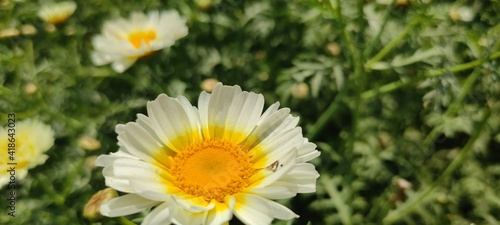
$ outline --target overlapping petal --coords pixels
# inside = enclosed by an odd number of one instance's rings
[[[159,202],[144,198],[139,195],[135,194],[128,194],[123,196],[115,198],[111,200],[107,201],[101,205],[100,210],[103,215],[110,217],[114,217],[127,215],[136,213],[152,207],[160,203]]]
[[[170,202],[165,202],[159,205],[146,216],[142,223],[142,225],[159,225],[170,224],[172,219],[172,214],[170,206]]]
[[[235,194],[236,201],[235,208],[235,215],[244,223],[249,225],[253,225],[270,224],[274,218],[282,219],[286,220],[299,217],[297,215],[287,208],[275,202],[261,197],[256,195],[248,194]]]

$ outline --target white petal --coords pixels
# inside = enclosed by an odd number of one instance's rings
[[[135,194],[126,194],[128,195],[121,196],[105,202],[101,205],[100,210],[101,214],[108,217],[115,217],[133,214],[142,211],[151,207],[155,205],[159,204],[159,202],[149,200]]]
[[[110,187],[118,191],[124,192],[127,193],[134,193],[134,189],[130,186],[130,183],[128,179],[113,177],[104,177],[106,178],[105,181],[106,186]]]
[[[150,49],[154,50],[155,51],[174,45],[175,42],[174,39],[169,36],[165,37],[160,37],[160,39],[152,41],[149,44]]]
[[[172,11],[165,11],[161,13],[160,18],[160,24],[162,24],[163,28],[164,29],[169,31],[175,39],[176,40],[186,36],[188,33],[188,29],[186,25],[186,19],[181,18],[178,12],[176,11],[170,10]]]
[[[226,120],[229,107],[232,103],[235,97],[242,92],[240,86],[224,86],[220,83],[215,85],[215,86],[210,98],[207,111],[208,111],[208,124],[203,124],[204,121],[202,119],[202,125],[203,129],[208,128],[210,138],[214,139],[218,139],[223,138],[224,132],[224,128]],[[205,105],[199,105],[201,113],[206,110],[201,108]]]
[[[224,203],[219,203],[213,200],[209,203],[205,201],[202,197],[194,197],[190,195],[174,195],[173,199],[175,203],[175,210],[173,214],[173,220],[175,224],[220,224],[225,221],[228,221],[232,216],[232,210],[234,207],[234,197],[230,196],[226,197]]]
[[[95,66],[96,65],[99,66],[104,65],[109,63],[113,60],[111,56],[107,54],[99,52],[95,52],[95,51],[91,53],[91,60]]]
[[[111,153],[108,155],[100,155],[95,161],[95,165],[99,167],[104,167],[112,164],[116,159],[127,158],[134,159],[138,159],[138,158],[131,155],[120,150],[116,151],[118,152]]]
[[[270,115],[271,115],[277,111],[279,107],[280,103],[278,102],[275,103],[270,106],[266,110],[262,115],[259,120],[257,124],[258,125],[263,121]]]
[[[298,191],[291,191],[297,189],[295,184],[283,183],[277,183],[280,181],[277,181],[272,184],[264,187],[252,188],[248,191],[248,193],[253,194],[255,194],[265,198],[272,199],[285,199],[290,198],[296,196],[297,192]]]
[[[122,144],[126,151],[139,158],[147,162],[152,163],[155,161],[166,166],[169,166],[168,160],[164,160],[169,157],[164,150],[163,146],[159,143],[156,140],[153,136],[156,136],[156,134],[151,134],[145,129],[137,123],[133,122],[130,122],[125,125],[125,132],[118,135],[118,141]]]
[[[138,12],[136,11],[131,13],[130,19],[133,23],[134,26],[136,26],[136,28],[141,28],[139,27],[147,23],[148,19],[146,15],[141,12]]]
[[[117,134],[121,134],[121,133],[125,132],[125,124],[117,124],[115,127],[115,131]]]
[[[191,195],[183,195],[179,194],[174,196],[173,195],[173,199],[176,204],[177,205],[182,208],[188,211],[193,212],[202,212],[210,210],[214,208],[215,204],[210,203],[204,200],[204,198],[200,197],[195,197]]]
[[[316,191],[316,181],[319,176],[319,174],[315,169],[314,165],[307,163],[297,163],[291,171],[279,179],[280,180],[275,183],[277,186],[279,181],[283,185],[287,184],[290,185],[294,185],[295,187],[292,191],[299,193],[311,193]]]
[[[252,155],[252,160],[254,163],[255,168],[263,168],[270,165],[276,161],[281,161],[279,160],[294,149],[300,147],[303,142],[302,132],[300,126],[281,134],[271,139],[267,139],[262,142],[250,151],[248,155]]]
[[[298,218],[299,216],[293,212],[293,211],[282,205],[273,201],[267,200],[269,201],[267,201],[270,206],[272,213],[273,211],[273,216],[278,219],[285,220],[289,220],[294,218]]]
[[[239,143],[245,139],[255,127],[262,112],[264,103],[264,99],[262,95],[253,93],[242,92],[234,99],[229,107],[226,121],[224,127],[224,140],[230,140],[236,143]]]
[[[177,99],[171,98],[164,94],[162,94],[154,101],[148,103],[148,113],[150,116],[152,122],[152,126],[157,130],[161,130],[159,136],[170,149],[177,151],[181,151],[190,145],[194,140],[198,140],[201,138],[200,129],[196,120],[191,122],[192,114],[192,108],[187,113],[184,106]]]
[[[130,159],[135,160],[139,159],[129,154],[125,153],[121,150],[116,152],[109,155],[102,155],[97,158],[95,162],[96,166],[106,167],[104,168],[103,173],[105,180],[106,185],[115,189],[122,192],[129,193],[133,193],[134,191],[130,184],[128,179],[123,177],[118,177],[113,174],[111,167],[113,163],[117,160]]]
[[[113,188],[118,188],[114,185],[127,185],[125,186],[118,186],[121,188],[125,187],[127,192],[133,192],[142,191],[141,187],[136,184],[142,182],[150,184],[154,183],[149,190],[154,191],[160,189],[164,191],[161,193],[167,193],[168,189],[168,184],[172,182],[172,176],[166,171],[153,165],[137,160],[124,158],[120,159],[116,159],[111,166],[104,167],[103,174],[106,179],[107,185]],[[108,183],[108,180],[114,182],[116,183]],[[135,181],[137,183],[131,183],[131,181]],[[130,190],[131,187],[133,191]]]
[[[214,225],[218,225],[223,224],[232,219],[233,211],[235,204],[235,200],[234,196],[227,196],[224,203],[220,203],[213,200],[212,201],[214,202],[215,206],[209,213],[207,217],[206,224]]]
[[[204,224],[204,220],[205,222],[207,217],[208,211],[197,212],[193,212],[188,210],[186,210],[180,207],[176,207],[173,212],[173,216],[172,221],[175,223],[173,224],[184,225],[190,224],[195,225]]]
[[[280,131],[275,130],[283,123],[284,123],[290,114],[290,110],[288,108],[284,108],[270,114],[266,116],[266,119],[260,122],[248,137],[244,145],[244,149],[252,149],[258,144],[265,139],[270,136],[276,136],[272,134]]]
[[[146,130],[151,137],[155,139],[156,142],[161,144],[163,143],[161,139],[158,136],[156,132],[157,131],[153,129],[151,125],[152,123],[150,118],[143,114],[137,114],[137,118],[136,123],[138,124]],[[163,147],[165,147],[164,145]],[[173,151],[172,153],[174,153]]]
[[[134,190],[136,194],[140,195],[145,198],[147,198],[154,201],[166,201],[169,197],[170,196],[166,193],[169,189],[166,185],[162,183],[157,180],[151,180],[151,176],[145,175],[146,176],[142,179],[131,179],[130,181],[130,185]]]
[[[235,215],[244,223],[248,225],[263,225],[270,224],[274,218],[283,219],[287,220],[288,219],[297,218],[297,215],[287,208],[279,204],[256,195],[244,194],[235,195],[236,200],[235,211]]]
[[[295,148],[288,154],[283,156],[283,158],[279,160],[277,168],[273,171],[268,169],[269,168],[264,168],[260,170],[250,178],[249,183],[252,184],[248,187],[251,188],[264,187],[273,183],[289,172],[296,164],[296,156],[297,152]]]
[[[203,91],[200,95],[198,101],[199,114],[200,118],[200,123],[202,126],[202,131],[204,139],[211,139],[210,134],[209,128],[208,123],[209,125],[208,114],[209,104],[211,96],[211,94],[206,93],[208,92]]]
[[[105,23],[104,24],[102,30],[103,35],[108,39],[112,40],[113,39],[122,39],[128,36],[127,35],[127,34],[123,28],[128,25],[128,22],[122,19],[120,19],[116,21],[109,21]]]
[[[171,224],[172,215],[171,214],[171,209],[169,208],[170,202],[166,202],[159,205],[148,214],[145,218],[141,224],[142,225],[160,225]]]
[[[160,20],[160,15],[159,11],[158,11],[154,10],[156,11],[151,11],[149,12],[147,18],[148,16],[147,27],[157,27],[161,24],[159,24]]]
[[[112,65],[113,70],[114,70],[119,73],[121,73],[128,69],[129,67],[135,63],[136,59],[137,58],[132,58],[128,57],[126,58],[122,58],[113,62]]]
[[[320,154],[320,152],[316,150],[316,144],[309,142],[308,142],[307,138],[304,138],[304,142],[298,149],[297,163],[298,162],[306,162],[315,158],[319,156]]]
[[[189,119],[190,124],[192,129],[198,131],[196,136],[195,134],[193,137],[193,141],[197,141],[202,138],[201,133],[200,118],[198,110],[196,107],[192,106],[188,99],[183,96],[178,96],[177,99],[181,105],[182,105]]]

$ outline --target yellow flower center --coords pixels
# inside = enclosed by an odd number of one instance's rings
[[[239,192],[243,189],[248,186],[248,180],[256,171],[252,166],[249,155],[236,144],[223,140],[203,140],[205,141],[193,144],[175,156],[172,163],[170,171],[175,179],[174,184],[179,188],[185,192],[194,196],[203,197],[208,203],[213,199],[223,203],[225,197]]]
[[[136,49],[141,47],[142,43],[145,42],[148,46],[151,41],[152,40],[156,39],[156,31],[154,30],[150,30],[146,31],[139,31],[129,34],[128,37],[129,42],[133,45]]]
[[[68,19],[70,15],[66,15],[62,14],[63,15],[55,15],[47,18],[47,22],[53,24],[58,24],[63,22],[67,20]]]

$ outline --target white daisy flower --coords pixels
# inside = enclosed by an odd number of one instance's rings
[[[29,119],[17,122],[14,132],[9,132],[7,128],[0,127],[0,149],[2,153],[0,156],[0,188],[10,182],[10,172],[8,171],[11,167],[15,167],[15,173],[16,181],[24,179],[28,172],[28,170],[42,164],[47,160],[48,156],[43,154],[54,145],[54,132],[50,127],[37,120]],[[9,154],[8,144],[9,146],[8,134],[14,134],[15,144],[12,154]],[[7,163],[17,163],[14,165],[10,165]]]
[[[42,5],[37,14],[42,20],[51,24],[58,24],[63,22],[67,20],[75,11],[77,7],[76,3],[71,1],[68,1],[64,2],[52,3],[50,4]]]
[[[111,63],[114,70],[120,73],[127,69],[139,58],[158,50],[172,46],[176,40],[185,37],[188,33],[188,29],[186,25],[186,20],[179,15],[177,11],[165,11],[161,12],[155,11],[150,12],[146,15],[140,12],[133,12],[129,20],[121,18],[105,22],[102,30],[102,34],[94,37],[92,41],[95,50],[90,57],[95,65],[103,65]]]
[[[263,225],[271,223],[275,218],[285,220],[299,217],[295,213],[286,207],[272,200],[290,198],[299,193],[315,192],[318,173],[308,161],[319,156],[316,146],[303,137],[301,128],[296,126],[300,118],[291,115],[288,108],[278,109],[279,103],[272,104],[263,114],[264,100],[263,95],[250,92],[242,92],[240,86],[224,86],[219,82],[211,94],[202,92],[199,98],[198,108],[193,107],[185,97],[172,98],[164,94],[147,104],[148,116],[139,114],[137,121],[117,126],[119,150],[115,153],[99,156],[95,164],[104,167],[103,174],[108,186],[127,194],[104,203],[100,209],[102,214],[109,217],[114,217],[132,214],[154,207],[141,224],[226,224],[234,215],[245,224]]]

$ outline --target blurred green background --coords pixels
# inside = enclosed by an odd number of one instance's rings
[[[50,1],[0,0],[0,125],[7,125],[7,113],[16,113],[18,119],[37,118],[52,127],[56,134],[55,145],[47,152],[49,159],[43,164],[29,171],[28,177],[19,183],[16,218],[7,215],[5,199],[0,202],[0,224],[91,224],[82,217],[83,207],[93,194],[105,187],[100,168],[93,168],[92,163],[96,156],[117,151],[115,125],[135,120],[137,113],[146,113],[145,103],[163,93],[173,96],[184,95],[195,105],[203,82],[209,78],[265,95],[267,106],[277,101],[300,117],[305,136],[318,145],[322,155],[313,161],[321,175],[317,184],[317,193],[299,195],[282,203],[301,216],[294,221],[274,221],[278,224],[500,224],[500,85],[499,81],[500,33],[500,1],[472,0],[453,1],[383,0],[346,1],[334,0],[271,0],[128,1],[122,0],[106,1],[96,0],[76,1],[78,8],[68,20],[54,27],[43,22],[36,15],[39,8]],[[90,60],[91,38],[100,33],[104,21],[119,17],[127,17],[134,11],[175,9],[188,20],[189,34],[171,47],[139,60],[123,74],[117,74],[108,66],[94,66]],[[101,146],[96,150],[87,151],[80,141],[83,136]],[[144,213],[126,217],[139,224]],[[108,219],[101,224],[123,224],[120,219]],[[0,192],[1,199],[9,194],[5,186]]]

